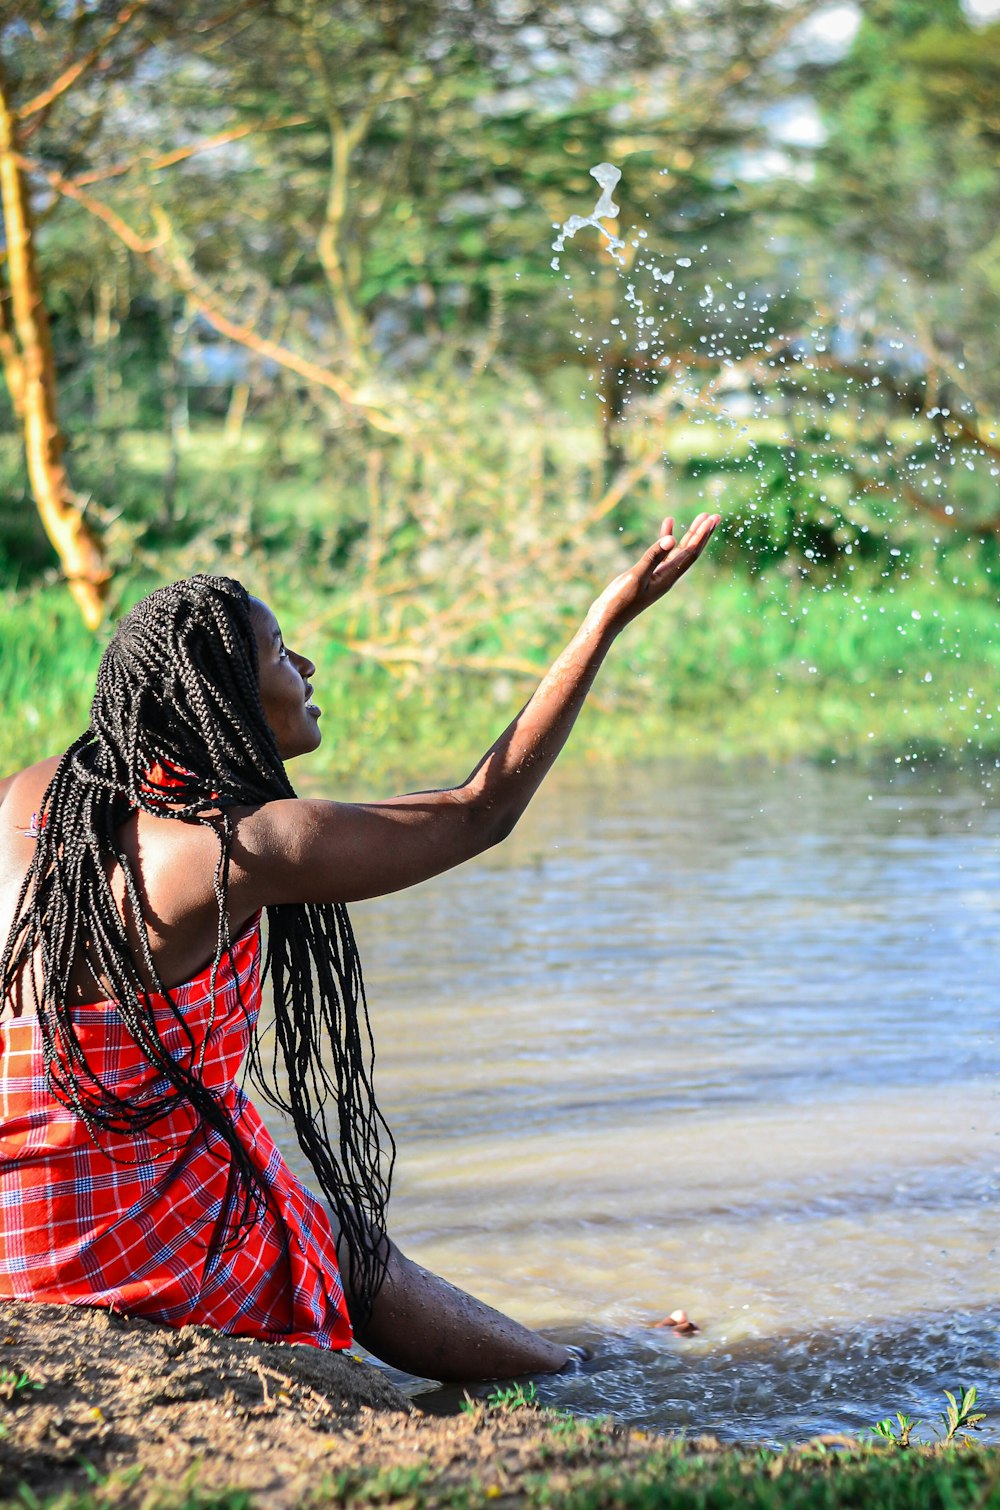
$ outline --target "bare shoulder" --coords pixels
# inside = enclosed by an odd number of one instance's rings
[[[0,941],[5,938],[12,921],[17,895],[35,849],[36,828],[32,818],[40,809],[45,791],[51,780],[61,756],[34,764],[9,776],[0,785]]]
[[[61,756],[53,756],[0,779],[0,809],[9,810],[14,822],[18,822],[24,808],[29,808],[28,817],[36,809],[58,766]]]
[[[340,804],[320,799],[281,798],[254,807],[232,810],[234,829],[233,860],[241,871],[268,870],[276,864],[298,865],[307,859],[310,838],[321,832],[328,837]]]
[[[372,809],[320,799],[281,798],[235,815],[230,894],[240,911],[280,903],[351,901],[396,888],[380,876],[373,882],[365,875],[364,854],[385,849],[389,836],[372,831],[365,819]]]

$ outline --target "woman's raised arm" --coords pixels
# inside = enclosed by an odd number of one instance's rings
[[[247,907],[278,903],[358,900],[402,889],[457,865],[497,843],[509,834],[563,747],[599,668],[616,637],[629,622],[664,597],[700,556],[720,520],[718,515],[699,515],[678,543],[673,537],[673,520],[665,519],[660,536],[635,565],[614,579],[592,606],[576,634],[546,674],[530,700],[461,786],[446,790],[416,793],[373,803],[349,804],[302,799],[271,802],[247,815],[237,823],[231,889]]]

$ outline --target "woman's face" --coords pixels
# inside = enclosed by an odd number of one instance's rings
[[[315,665],[305,657],[285,646],[279,625],[273,613],[262,601],[251,597],[251,619],[257,642],[259,666],[259,688],[266,719],[276,739],[279,753],[284,761],[314,750],[321,744],[322,735],[319,726],[320,710],[312,701],[311,677],[315,674]]]

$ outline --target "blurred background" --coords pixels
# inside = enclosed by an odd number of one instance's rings
[[[515,707],[596,589],[649,540],[662,515],[719,509],[727,522],[707,561],[654,623],[638,625],[605,678],[576,748],[594,758],[670,748],[762,756],[880,754],[910,762],[954,754],[991,764],[997,748],[995,612],[1000,520],[997,331],[1000,308],[1000,8],[990,0],[641,0],[535,5],[523,0],[211,0],[207,3],[6,0],[0,26],[3,241],[0,271],[0,767],[61,748],[82,725],[105,620],[154,584],[197,570],[226,570],[272,601],[291,641],[318,660],[327,771],[453,779]],[[562,223],[594,211],[597,163],[619,167],[618,217],[583,229],[552,253]]]
[[[61,749],[84,727],[98,657],[113,618],[150,587],[202,569],[236,574],[276,609],[289,643],[313,656],[325,738],[304,790],[366,797],[460,780],[518,707],[597,589],[648,544],[662,517],[718,509],[726,521],[696,573],[618,643],[559,771],[509,843],[462,874],[356,909],[379,1045],[380,1098],[399,1137],[393,1232],[415,1257],[516,1315],[593,1349],[587,1371],[546,1388],[563,1405],[756,1439],[862,1428],[895,1409],[933,1423],[947,1388],[977,1385],[995,1437],[998,1062],[996,1032],[1000,519],[1000,4],[989,0],[604,0],[601,4],[479,0],[5,0],[0,18],[0,771]],[[620,170],[613,211],[596,218],[600,164]],[[689,1339],[652,1325],[679,1307],[702,1328]],[[277,1124],[281,1145],[307,1178],[293,1135]]]

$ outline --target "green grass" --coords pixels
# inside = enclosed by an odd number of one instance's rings
[[[0,1501],[0,1510],[113,1510],[124,1505],[141,1505],[142,1510],[258,1510],[254,1497],[241,1488],[217,1490],[199,1487],[188,1473],[181,1485],[149,1484],[139,1470],[132,1469],[114,1473],[104,1478],[95,1473],[93,1487],[84,1491],[67,1490],[55,1495],[39,1495],[24,1485],[14,1497]]]
[[[291,643],[315,659],[325,742],[309,768],[350,793],[372,795],[389,785],[429,785],[459,781],[515,712],[589,600],[667,508],[663,479],[652,475],[607,517],[591,517],[602,486],[593,435],[539,423],[513,398],[495,395],[487,418],[459,395],[430,421],[418,445],[377,452],[323,445],[312,431],[247,429],[240,447],[225,448],[217,426],[195,429],[183,452],[175,520],[164,521],[160,485],[167,458],[162,437],[139,432],[77,438],[76,475],[117,517],[106,516],[119,609],[157,583],[198,570],[227,570],[273,604]],[[776,494],[768,519],[736,517],[674,597],[630,628],[610,658],[565,758],[585,762],[662,760],[672,755],[756,759],[995,760],[1000,754],[1000,647],[995,634],[997,566],[985,545],[933,540],[912,517],[877,518],[866,501],[854,520],[834,511],[823,526],[838,555],[814,566],[793,562],[779,538],[804,501]],[[65,747],[84,726],[102,643],[82,630],[63,587],[45,580],[45,550],[10,440],[0,445],[0,559],[0,704],[0,774]],[[687,513],[702,503],[697,477],[674,476],[675,506]],[[709,458],[719,438],[706,429],[674,438]],[[746,477],[719,480],[721,505],[743,498]]]
[[[910,1443],[907,1418],[878,1423],[865,1441],[830,1433],[795,1446],[723,1444],[713,1437],[658,1437],[603,1417],[590,1419],[539,1406],[531,1385],[499,1388],[482,1400],[468,1401],[460,1429],[452,1433],[442,1454],[441,1423],[433,1423],[422,1459],[419,1434],[406,1433],[400,1463],[373,1463],[362,1448],[353,1463],[319,1476],[301,1501],[303,1510],[383,1506],[406,1510],[471,1510],[495,1502],[547,1510],[841,1510],[1000,1510],[1000,1448],[980,1445],[972,1436],[981,1420],[974,1389],[945,1394],[949,1404],[933,1445]],[[133,1466],[104,1476],[83,1462],[88,1488],[42,1496],[26,1486],[0,1504],[0,1510],[109,1510],[122,1505],[141,1505],[142,1510],[266,1510],[266,1501],[251,1490],[204,1488],[197,1464],[172,1484]]]
[[[543,1481],[530,1486],[527,1504],[559,1506],[561,1510],[731,1510],[837,1510],[863,1505],[878,1510],[993,1510],[1000,1504],[1000,1457],[979,1451],[921,1452],[891,1456],[864,1449],[832,1451],[819,1447],[771,1453],[766,1450],[734,1450],[723,1454],[667,1449],[653,1454],[645,1465],[623,1477],[611,1466],[579,1471],[574,1481],[551,1492]]]
[[[327,1475],[303,1501],[303,1510],[357,1510],[378,1505],[402,1510],[472,1510],[495,1503],[549,1510],[783,1510],[994,1510],[1000,1505],[1000,1455],[995,1448],[915,1448],[904,1452],[844,1444],[833,1447],[819,1442],[797,1448],[721,1447],[715,1442],[673,1440],[652,1446],[645,1456],[616,1460],[622,1449],[620,1430],[607,1423],[596,1432],[554,1434],[548,1452],[537,1442],[534,1461],[545,1457],[545,1466],[518,1470],[508,1457],[500,1470],[462,1479],[460,1460],[443,1472],[428,1462],[377,1468],[356,1467]],[[143,1510],[265,1510],[264,1501],[246,1490],[171,1489],[144,1481]],[[30,1494],[6,1504],[13,1510],[108,1510],[121,1502],[121,1480],[114,1476],[103,1487],[41,1499]]]
[[[6,771],[64,748],[86,725],[101,649],[100,643],[83,629],[73,604],[62,587],[50,587],[26,595],[0,594],[0,704],[5,714],[0,731],[0,768]]]
[[[902,763],[939,758],[990,760],[1000,756],[1000,650],[992,602],[921,580],[895,587],[813,590],[772,577],[741,583],[707,567],[679,587],[672,601],[630,629],[614,649],[570,748],[578,761],[651,761],[691,753],[727,758],[889,759]],[[460,780],[520,705],[532,687],[532,676],[505,669],[506,646],[477,644],[469,655],[497,669],[462,668],[460,647],[454,667],[429,666],[414,676],[344,650],[349,602],[338,612],[291,578],[275,581],[277,609],[292,643],[307,650],[317,663],[316,696],[324,710],[324,745],[310,769],[348,782]],[[24,595],[0,594],[0,770],[6,771],[62,749],[85,727],[101,644],[81,628],[63,590],[55,587]],[[527,615],[502,626],[503,639],[513,648],[523,632],[523,653],[541,672],[569,624]],[[312,634],[296,632],[312,618],[325,621]]]
[[[847,1510],[853,1506],[878,1510],[1000,1510],[1000,1450],[977,1445],[897,1447],[865,1444],[840,1437],[822,1438],[794,1447],[724,1446],[711,1438],[644,1438],[606,1419],[591,1421],[529,1408],[526,1419],[516,1411],[529,1436],[517,1428],[492,1440],[492,1454],[474,1466],[464,1460],[460,1443],[445,1469],[426,1461],[378,1467],[359,1464],[321,1477],[302,1502],[303,1510],[383,1506],[406,1510],[471,1510],[494,1503],[550,1510],[794,1510]],[[265,1501],[248,1490],[202,1488],[195,1470],[174,1486],[129,1469],[95,1481],[88,1489],[41,1496],[26,1488],[2,1502],[2,1510],[109,1510],[121,1504],[141,1504],[144,1510],[266,1510]],[[503,1403],[482,1409],[483,1416],[510,1420],[510,1407]]]
[[[983,1462],[981,1455],[965,1454],[954,1460],[928,1460],[916,1454],[905,1462],[846,1456],[836,1463],[790,1463],[776,1455],[765,1468],[752,1454],[747,1462],[733,1454],[722,1462],[693,1456],[673,1462],[654,1458],[642,1469],[623,1475],[613,1467],[578,1471],[567,1484],[563,1474],[535,1474],[511,1493],[489,1493],[491,1485],[441,1486],[437,1472],[428,1465],[363,1474],[341,1473],[308,1501],[308,1510],[393,1506],[403,1510],[471,1510],[492,1504],[549,1507],[553,1510],[855,1510],[995,1510],[1000,1503],[996,1463]],[[142,1499],[144,1510],[264,1510],[264,1502],[243,1491],[204,1491]],[[98,1492],[7,1502],[11,1510],[109,1510],[122,1500]]]

